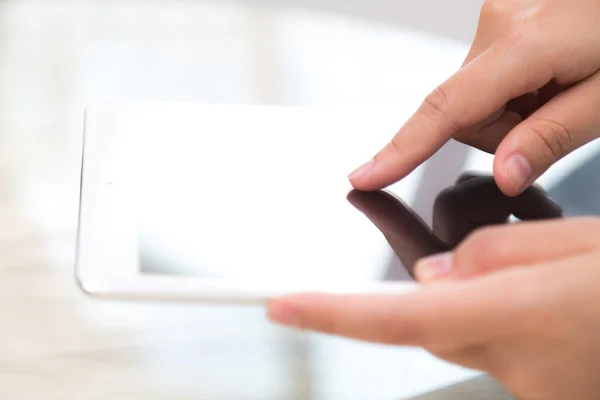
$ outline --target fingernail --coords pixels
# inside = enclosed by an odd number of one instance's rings
[[[369,161],[358,168],[349,175],[349,179],[353,180],[361,177],[367,174],[372,167],[374,163],[374,160]]]
[[[529,185],[533,175],[533,170],[531,165],[525,157],[519,154],[515,154],[508,159],[505,164],[505,172],[513,187],[519,194]]]
[[[444,253],[423,259],[419,261],[416,267],[416,272],[419,279],[427,281],[431,280],[438,279],[449,274],[453,270],[452,259],[452,253],[448,252],[449,253]]]
[[[299,316],[294,307],[284,303],[275,301],[269,303],[268,308],[268,317],[271,321],[282,325],[289,326],[299,326]]]

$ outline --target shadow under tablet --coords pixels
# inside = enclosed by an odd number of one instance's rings
[[[364,192],[354,190],[349,193],[348,200],[353,206],[364,214],[382,233],[397,257],[392,260],[385,273],[384,280],[389,281],[405,280],[407,274],[414,279],[414,268],[416,261],[423,257],[451,250],[472,232],[482,227],[509,223],[512,217],[522,221],[561,218],[563,213],[561,207],[552,201],[542,189],[536,186],[532,187],[517,197],[508,197],[499,190],[493,177],[470,174],[464,174],[457,181],[455,185],[441,192],[435,199],[432,229],[414,212],[400,200],[386,191]]]

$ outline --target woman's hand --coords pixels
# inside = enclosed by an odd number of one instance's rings
[[[448,361],[489,373],[520,398],[534,400],[597,399],[600,392],[600,238],[600,219],[590,218],[524,223],[482,229],[471,235],[453,252],[421,261],[417,266],[417,276],[425,277],[427,284],[412,293],[397,295],[343,295],[305,294],[293,295],[272,301],[269,305],[269,315],[272,320],[287,325],[368,341],[399,345],[419,346]]]
[[[358,190],[376,190],[401,179],[432,155],[446,142],[452,138],[491,153],[495,153],[494,174],[498,185],[506,195],[515,195],[522,192],[555,162],[575,149],[600,136],[600,1],[594,0],[487,0],[483,7],[475,40],[463,66],[458,72],[429,95],[419,109],[385,148],[370,161],[351,175],[350,180]]]

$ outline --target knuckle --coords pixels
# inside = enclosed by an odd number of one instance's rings
[[[455,131],[463,130],[460,125],[450,113],[450,106],[451,104],[449,95],[449,91],[446,84],[442,84],[432,91],[424,100],[421,111],[426,116],[433,121],[436,122],[444,121],[446,123],[450,123]]]
[[[523,8],[511,1],[501,0],[486,0],[482,6],[480,13],[480,21],[491,21],[502,24],[503,26],[512,27],[523,24],[537,23],[544,14],[547,8],[541,7],[530,8],[532,7]]]
[[[445,114],[448,104],[448,97],[446,89],[442,84],[433,90],[424,100],[424,106],[428,107],[431,111],[436,112],[441,114]]]
[[[513,27],[539,27],[539,23],[544,17],[546,10],[544,7],[538,7],[534,8],[528,8],[512,14],[510,20]]]
[[[485,21],[497,19],[500,16],[504,15],[506,12],[506,8],[502,1],[494,0],[486,0],[482,6],[480,12],[480,21],[484,22]]]
[[[388,147],[399,157],[403,157],[406,153],[406,146],[403,146],[400,135],[397,135],[392,138]],[[404,147],[404,153],[402,150]]]
[[[573,137],[569,129],[562,123],[558,121],[550,119],[541,119],[531,124],[531,132],[542,144],[549,152],[553,159],[558,160],[567,155],[572,147]]]

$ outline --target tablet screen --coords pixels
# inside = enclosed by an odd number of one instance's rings
[[[413,279],[413,269],[417,259],[452,249],[474,230],[487,225],[509,223],[518,219],[527,220],[560,217],[562,212],[559,206],[552,202],[542,190],[534,187],[515,199],[504,196],[497,188],[492,177],[464,174],[457,180],[457,184],[440,193],[435,200],[432,228],[412,209],[390,191],[363,192],[352,190],[334,205],[325,201],[327,193],[307,190],[290,199],[277,192],[254,192],[254,199],[243,206],[220,197],[206,202],[202,211],[168,216],[167,221],[152,217],[152,224],[140,223],[139,250],[141,272],[148,274],[168,274],[199,275],[213,278],[260,279],[312,279],[340,281],[400,281]],[[179,234],[165,234],[176,229]]]
[[[304,177],[280,164],[276,172],[260,171],[258,165],[244,165],[243,170],[219,170],[218,178],[209,176],[213,171],[195,153],[187,158],[179,150],[165,164],[167,150],[162,148],[162,162],[144,166],[143,173],[137,180],[137,231],[140,271],[144,274],[166,274],[191,275],[212,278],[272,281],[292,280],[296,282],[306,280],[360,282],[392,278],[400,280],[412,279],[406,267],[413,263],[399,258],[394,252],[388,240],[396,235],[372,223],[381,221],[381,213],[391,213],[394,218],[402,218],[403,235],[408,239],[418,236],[427,236],[428,226],[408,209],[399,198],[382,192],[377,194],[349,192],[349,186],[343,177],[330,186]],[[432,240],[422,249],[415,248],[416,254],[434,252],[441,249]]]
[[[522,219],[557,217],[561,214],[560,208],[550,201],[541,190],[534,188],[515,199],[502,196],[491,177],[470,175],[451,176],[445,190],[429,194],[429,210],[423,210],[417,197],[408,202],[395,189],[366,193],[351,190],[345,175],[352,163],[340,153],[336,135],[317,144],[314,135],[288,137],[274,128],[239,131],[240,121],[224,121],[209,134],[205,125],[173,127],[172,119],[162,130],[155,119],[145,136],[137,120],[137,136],[129,134],[120,147],[123,158],[121,176],[126,178],[135,216],[139,273],[151,275],[179,275],[244,281],[337,282],[394,281],[411,280],[414,264],[419,258],[448,250],[456,245],[473,230],[483,225],[509,222],[513,216]]]

